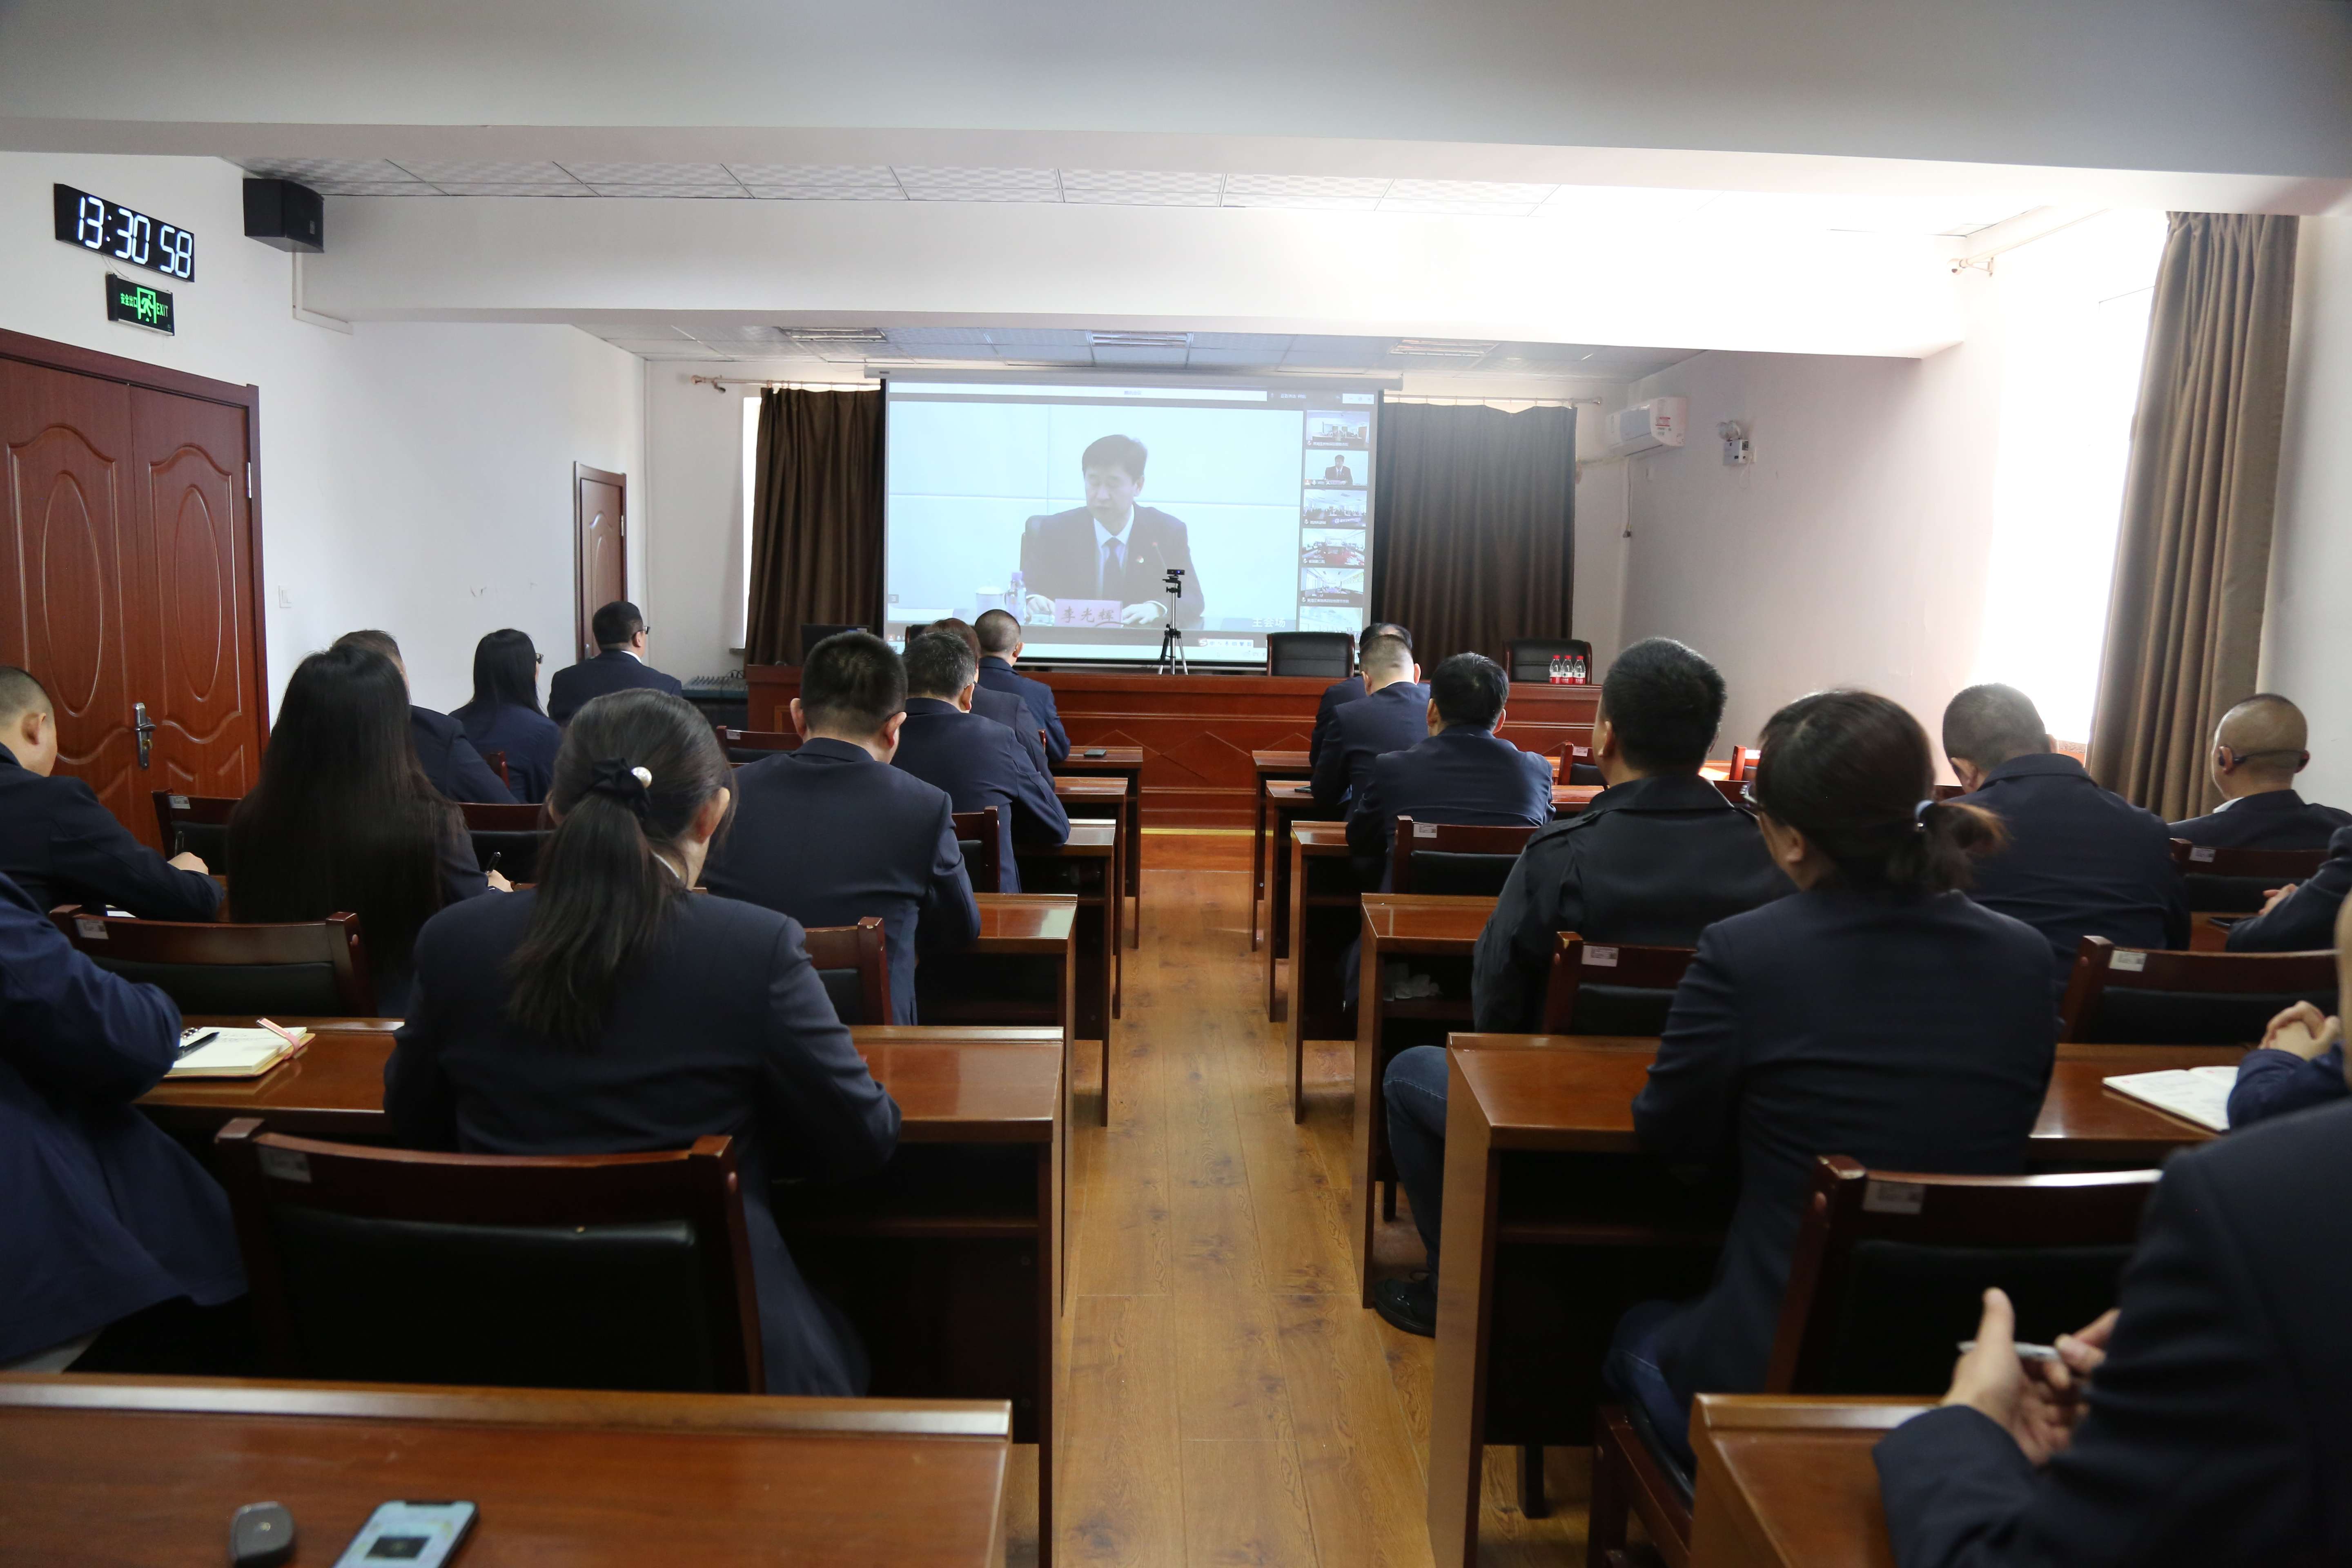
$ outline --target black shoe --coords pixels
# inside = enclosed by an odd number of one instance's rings
[[[1425,1272],[1410,1278],[1384,1279],[1373,1285],[1372,1304],[1379,1315],[1391,1326],[1409,1334],[1434,1338],[1437,1301],[1434,1283]]]

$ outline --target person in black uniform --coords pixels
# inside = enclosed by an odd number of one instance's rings
[[[536,676],[541,660],[527,633],[509,627],[486,635],[478,644],[474,661],[472,699],[452,713],[478,753],[504,752],[509,791],[520,803],[535,804],[544,800],[561,736],[561,730],[541,709]]]
[[[165,859],[142,845],[100,804],[89,784],[77,777],[54,775],[59,748],[53,705],[44,688],[26,670],[0,665],[0,875],[5,875],[40,910],[78,902],[95,911],[117,906],[142,919],[208,922],[215,918],[223,894],[202,858],[184,852]]]
[[[976,677],[975,662],[963,641],[949,634],[929,633],[911,640],[904,659],[908,696],[893,765],[948,794],[957,813],[997,807],[1002,891],[1019,890],[1013,851],[1015,842],[1059,845],[1068,839],[1069,821],[1049,779],[1031,766],[1010,731],[969,710]]]
[[[984,669],[972,692],[971,711],[1012,730],[1033,767],[1042,775],[1050,774],[1051,763],[1043,740],[1043,730],[1024,699],[1016,692],[987,684]],[[908,641],[926,631],[939,631],[960,637],[972,654],[977,664],[985,664],[982,649],[975,626],[954,616],[924,626],[908,628]]]
[[[1691,946],[1713,921],[1786,896],[1794,887],[1769,855],[1751,813],[1729,804],[1699,772],[1719,727],[1727,687],[1715,668],[1696,651],[1670,639],[1651,637],[1623,651],[1603,682],[1591,747],[1609,786],[1578,816],[1552,825],[1532,838],[1509,877],[1475,948],[1473,981],[1474,1026],[1482,1032],[1534,1033],[1540,1026],[1557,932],[1579,931],[1597,942]],[[1440,1047],[1413,1047],[1394,1057],[1383,1079],[1391,1147],[1429,1259],[1425,1276],[1376,1283],[1373,1305],[1391,1325],[1424,1336],[1434,1332],[1447,1091],[1447,1056]]]
[[[411,704],[409,713],[418,763],[435,789],[451,802],[487,804],[517,804],[517,798],[488,767],[466,734],[464,725],[454,717]],[[407,679],[404,662],[395,639],[382,630],[367,629],[347,633],[332,646],[362,647],[384,657],[399,671],[404,686]]]
[[[578,709],[595,697],[620,690],[650,689],[682,695],[682,684],[675,678],[650,667],[646,658],[650,633],[638,608],[628,601],[614,601],[597,608],[591,619],[591,629],[600,653],[557,672],[551,679],[548,716],[559,725],[568,723]]]
[[[2352,1398],[2352,1362],[2342,1319],[2352,1275],[2352,1105],[2339,1105],[2252,1129],[2173,1156],[2151,1200],[2113,1313],[2057,1343],[2061,1363],[2027,1365],[2014,1352],[2014,1315],[2001,1292],[1990,1291],[1973,1351],[1959,1361],[1943,1407],[1914,1416],[1880,1439],[1875,1453],[1885,1521],[1902,1568],[2180,1568],[2206,1564],[2352,1563],[2352,1444],[2339,1415]]]
[[[2232,1130],[2344,1099],[2352,1089],[2347,1074],[2340,1016],[2325,1016],[2310,1002],[2297,1002],[2274,1016],[2259,1046],[2242,1056],[2227,1105],[2227,1124]],[[2339,1007],[2347,975],[2347,955],[2352,955],[2352,907],[2339,906],[2333,936],[2337,958]]]
[[[1309,792],[1317,805],[1331,810],[1346,804],[1364,784],[1375,756],[1409,748],[1426,739],[1429,689],[1423,683],[1410,647],[1399,638],[1369,636],[1361,646],[1359,660],[1367,696],[1335,710],[1321,755],[1315,763]]]
[[[2209,763],[2210,777],[2224,800],[2213,812],[2169,825],[2169,836],[2199,846],[2271,850],[2322,850],[2338,829],[2352,826],[2352,813],[2305,801],[2293,786],[2294,779],[2309,763],[2306,720],[2295,704],[2283,696],[2263,692],[2235,705],[2221,719]]]
[[[2063,989],[2083,935],[2098,935],[2127,947],[2185,949],[2189,942],[2186,885],[2171,859],[2168,831],[2160,819],[2098,785],[2077,760],[2056,752],[2032,700],[2014,688],[1987,683],[1968,689],[1952,699],[1943,717],[1943,749],[1970,803],[2001,818],[2009,846],[1977,867],[1973,894],[1978,902],[2032,924],[2045,936],[2057,988]]]
[[[1541,826],[1551,818],[1552,776],[1548,763],[1495,734],[1504,717],[1508,677],[1497,663],[1476,653],[1462,653],[1443,661],[1432,676],[1424,720],[1428,737],[1408,749],[1374,757],[1362,793],[1353,801],[1346,833],[1364,885],[1387,890],[1396,817],[1411,816],[1415,823]]]
[[[800,1278],[772,1219],[768,1193],[777,1179],[842,1181],[878,1171],[897,1146],[899,1109],[868,1073],[807,956],[799,922],[768,909],[691,891],[730,812],[730,769],[709,724],[680,696],[637,689],[593,700],[575,715],[560,752],[549,803],[558,820],[533,890],[443,910],[418,938],[416,994],[385,1069],[385,1111],[405,1145],[502,1154],[604,1153],[678,1149],[713,1133],[735,1139],[770,1394],[862,1394],[868,1367],[853,1327]]]
[[[977,680],[984,689],[1018,695],[1031,709],[1035,727],[1044,731],[1044,745],[1052,763],[1066,761],[1072,744],[1060,720],[1051,685],[1018,674],[1013,667],[1024,647],[1020,621],[1004,610],[993,609],[981,613],[973,627],[982,647]]]
[[[1320,696],[1308,747],[1310,768],[1318,762],[1328,731],[1332,715],[1339,708],[1367,696],[1360,668],[1358,672],[1328,686]],[[1392,623],[1372,623],[1364,627],[1358,645],[1376,637],[1392,637],[1403,641],[1409,655],[1412,641],[1408,629]]]
[[[1707,927],[1675,996],[1655,1062],[1632,1111],[1642,1147],[1670,1164],[1713,1164],[1731,1151],[1738,1165],[1738,1198],[1711,1290],[1696,1302],[1644,1302],[1621,1320],[1603,1376],[1687,1464],[1687,1413],[1696,1392],[1751,1392],[1761,1388],[1815,1156],[1843,1152],[1871,1168],[2000,1175],[2020,1170],[2047,1089],[2058,1028],[2039,933],[1962,894],[1973,859],[2000,847],[2000,819],[1972,805],[1932,801],[1933,763],[1925,731],[1899,705],[1870,693],[1831,690],[1789,704],[1766,724],[1754,793],[1766,847],[1800,891]]]
[[[808,927],[844,926],[871,915],[884,920],[894,1020],[917,1024],[915,973],[918,952],[967,948],[979,934],[979,911],[950,821],[951,803],[944,791],[888,764],[897,751],[905,712],[905,679],[899,657],[880,638],[857,631],[827,637],[809,652],[790,712],[803,744],[736,771],[737,816],[728,839],[710,858],[704,880],[713,893],[779,910]]]

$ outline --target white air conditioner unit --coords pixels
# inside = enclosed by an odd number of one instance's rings
[[[1655,398],[1624,408],[1610,416],[1609,432],[1611,455],[1629,456],[1664,447],[1681,447],[1687,435],[1687,398],[1680,395]]]

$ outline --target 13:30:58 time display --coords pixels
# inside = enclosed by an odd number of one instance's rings
[[[178,279],[192,281],[194,274],[193,233],[100,197],[61,184],[54,185],[55,231],[58,239]]]

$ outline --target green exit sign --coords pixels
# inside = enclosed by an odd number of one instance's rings
[[[106,279],[108,320],[129,322],[169,334],[175,332],[173,297],[173,293],[109,273]]]

